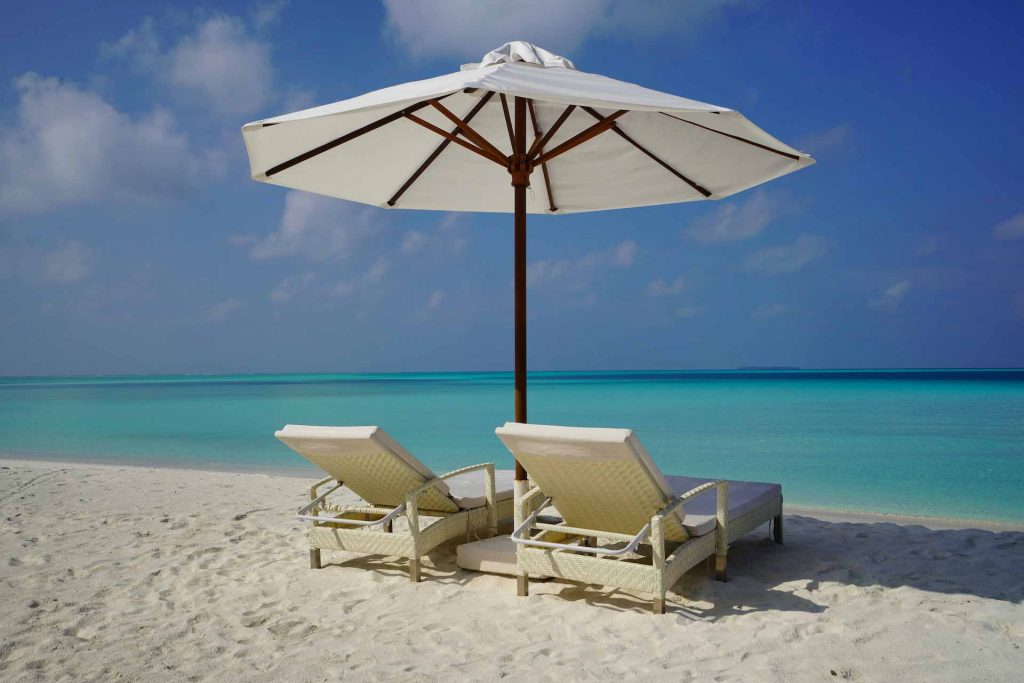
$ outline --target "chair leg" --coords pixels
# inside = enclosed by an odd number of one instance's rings
[[[420,558],[410,558],[409,563],[410,580],[414,583],[420,582],[421,576]]]
[[[665,600],[664,595],[653,599],[652,610],[654,614],[665,614]]]
[[[726,571],[727,563],[727,554],[715,554],[715,570],[716,580],[723,582],[727,582],[727,575]]]
[[[783,544],[783,516],[780,510],[780,514],[774,518],[773,532],[774,542],[778,544]]]
[[[524,573],[517,576],[517,595],[521,597],[528,596],[529,594],[529,579],[528,575]]]
[[[310,564],[310,569],[321,569],[321,557],[319,548],[311,548],[309,552]]]

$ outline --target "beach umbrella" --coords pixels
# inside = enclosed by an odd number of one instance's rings
[[[571,61],[525,42],[510,42],[455,73],[381,89],[357,97],[247,124],[242,129],[254,180],[387,208],[514,213],[514,419],[527,422],[526,349],[526,226],[528,213],[561,214],[722,198],[812,164],[813,159],[774,138],[735,111],[578,70]],[[516,482],[526,479],[524,470],[516,463]]]

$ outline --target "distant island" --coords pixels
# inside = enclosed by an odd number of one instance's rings
[[[750,371],[754,370],[759,371],[771,370],[775,371],[784,370],[800,370],[801,368],[797,366],[742,366],[736,369],[743,371]]]

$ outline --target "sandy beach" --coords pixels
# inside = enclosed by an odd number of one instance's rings
[[[699,568],[674,585],[667,616],[649,615],[647,599],[622,592],[555,582],[535,583],[530,598],[516,598],[513,579],[461,571],[454,565],[454,547],[444,547],[428,559],[422,584],[412,585],[398,562],[324,551],[324,570],[309,571],[304,527],[291,514],[302,502],[304,480],[285,476],[0,460],[1,564],[0,677],[6,680],[331,680],[340,678],[420,681],[449,679],[578,680],[636,679],[653,680],[1012,680],[1024,669],[1024,532],[937,528],[870,521],[865,515],[848,522],[788,514],[785,546],[769,543],[762,528],[731,548],[729,583],[715,583]]]

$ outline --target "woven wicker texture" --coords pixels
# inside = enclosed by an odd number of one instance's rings
[[[307,459],[321,468],[369,503],[379,505],[396,506],[405,502],[405,496],[408,491],[415,489],[427,480],[399,457],[387,451],[353,454],[329,454],[307,451],[300,453]],[[419,502],[421,508],[445,512],[455,512],[460,509],[450,498],[435,488],[421,495]]]
[[[517,457],[530,474],[530,478],[548,495],[569,526],[635,535],[668,501],[651,480],[641,464],[637,461],[611,460],[581,462],[579,457],[561,457],[550,454],[540,457],[518,452]],[[688,537],[677,518],[672,518],[665,521],[665,535],[668,540],[684,540]]]

